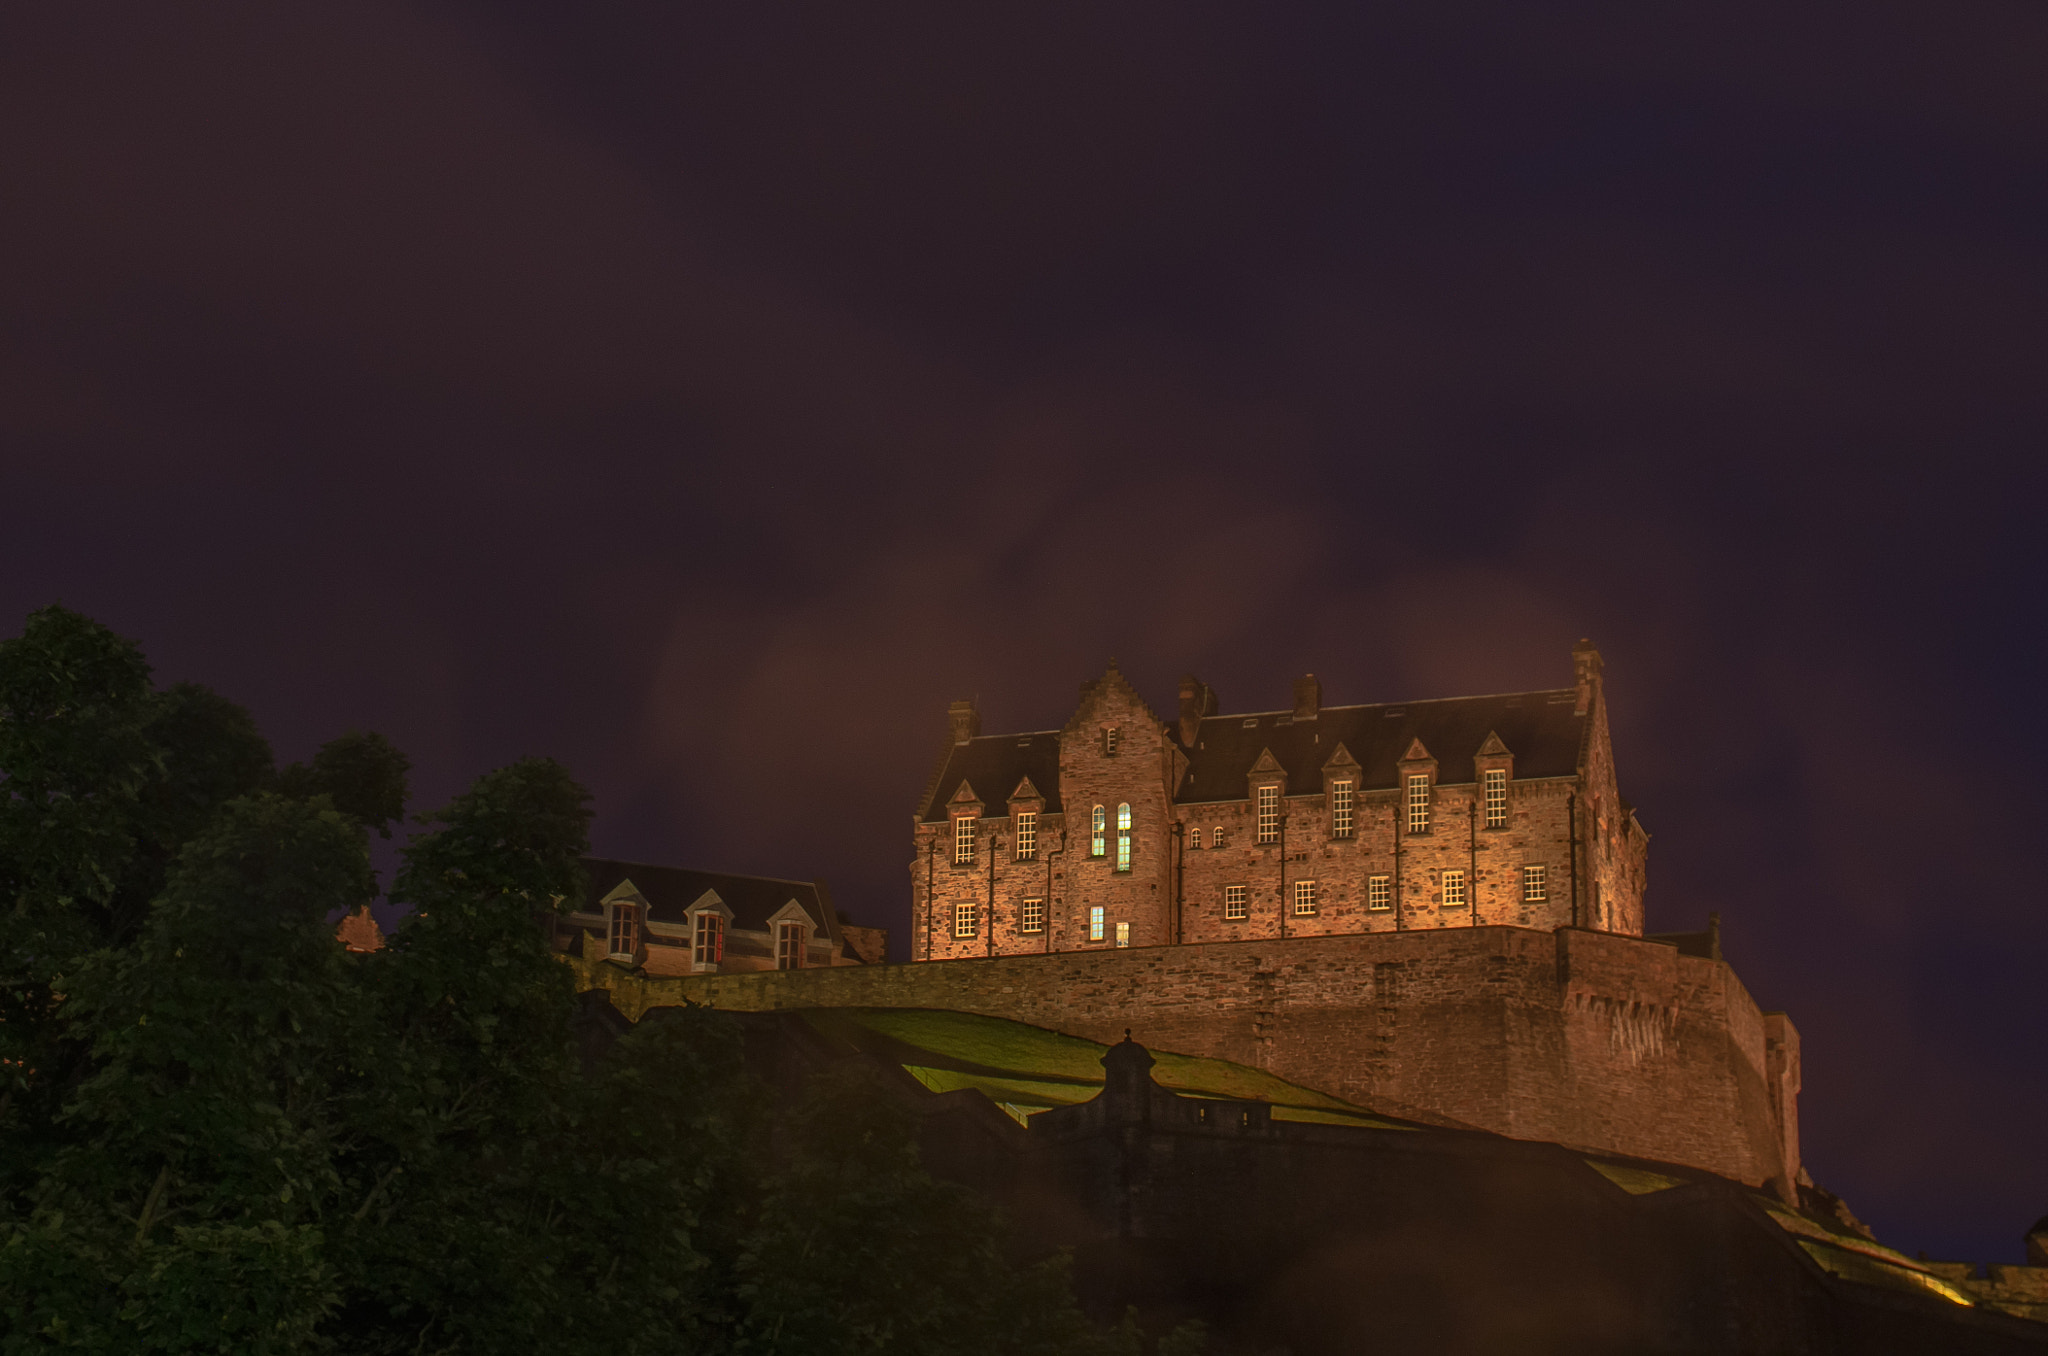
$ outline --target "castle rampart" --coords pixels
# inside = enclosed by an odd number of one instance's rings
[[[1799,1173],[1796,1117],[1780,1115],[1797,1092],[1797,1033],[1781,1014],[1762,1014],[1724,961],[1684,954],[1671,945],[1605,932],[1488,927],[1141,947],[890,965],[652,979],[603,960],[575,960],[586,986],[605,988],[628,1018],[685,1000],[740,1011],[827,1007],[931,1007],[1004,1017],[1112,1043],[1130,1029],[1151,1048],[1233,1059],[1380,1110],[1430,1113],[1510,1136],[1699,1167],[1743,1182],[1789,1188]]]

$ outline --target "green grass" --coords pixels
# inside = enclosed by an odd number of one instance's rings
[[[936,1093],[975,1087],[1018,1117],[1035,1110],[1092,1100],[1102,1085],[1105,1045],[1007,1019],[928,1009],[812,1009],[802,1015],[822,1034],[899,1063]],[[1332,1096],[1230,1061],[1153,1051],[1155,1081],[1183,1095],[1266,1101],[1274,1106],[1274,1119],[1392,1129],[1415,1128],[1386,1120]]]

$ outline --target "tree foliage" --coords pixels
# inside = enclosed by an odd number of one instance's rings
[[[6,1107],[0,1141],[0,1353],[731,1353],[1123,1353],[1142,1349],[1133,1327],[1103,1333],[1081,1317],[1058,1262],[1022,1268],[1005,1259],[999,1220],[974,1197],[923,1172],[901,1106],[858,1072],[825,1077],[800,1107],[780,1106],[747,1077],[738,1033],[718,1015],[691,1009],[636,1026],[593,1072],[571,1055],[575,993],[548,940],[547,915],[580,899],[590,798],[557,763],[535,758],[492,773],[418,824],[392,892],[413,910],[381,952],[353,955],[335,943],[332,918],[372,894],[367,833],[397,821],[405,801],[405,759],[377,736],[349,734],[280,775],[246,711],[199,687],[155,691],[136,647],[75,614],[47,608],[0,651],[0,950]]]

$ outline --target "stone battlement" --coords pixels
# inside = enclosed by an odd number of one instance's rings
[[[1799,1170],[1796,1100],[1799,1084],[1798,1034],[1784,1015],[1761,1013],[1727,963],[1650,940],[1587,929],[1472,928],[1190,944],[870,966],[662,978],[599,959],[571,958],[583,987],[605,989],[627,1018],[687,1001],[737,1011],[834,1007],[931,1008],[998,1016],[1114,1044],[1130,1030],[1153,1049],[1224,1058],[1390,1113],[1429,1115],[1519,1138],[1696,1167],[1792,1197]]]

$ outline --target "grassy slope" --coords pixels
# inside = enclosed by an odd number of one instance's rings
[[[915,1009],[816,1009],[803,1014],[821,1032],[897,1061],[936,1092],[974,1086],[1015,1113],[1091,1100],[1103,1082],[1101,1058],[1107,1047],[1095,1042],[1004,1019],[946,1011]],[[1155,1052],[1154,1078],[1163,1086],[1186,1095],[1269,1101],[1277,1118],[1404,1128],[1334,1097],[1229,1061]]]

